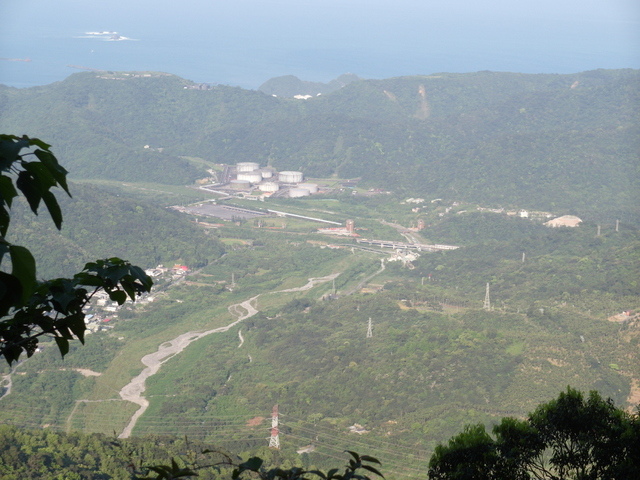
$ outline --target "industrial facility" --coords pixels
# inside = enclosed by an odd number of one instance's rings
[[[320,189],[317,184],[309,183],[302,183],[305,175],[300,171],[284,171],[278,172],[270,167],[261,168],[258,162],[240,162],[233,166],[226,166],[222,175],[217,183],[200,187],[209,190],[221,190],[224,194],[240,195],[246,198],[261,199],[272,196],[284,198],[300,198],[319,193]]]

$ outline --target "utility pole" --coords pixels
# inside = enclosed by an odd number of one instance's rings
[[[269,448],[280,449],[279,434],[279,421],[278,405],[274,405],[272,412],[272,418],[271,435],[269,441]]]
[[[485,298],[483,306],[484,311],[490,311],[491,309],[490,296],[490,285],[488,282],[486,285],[486,291]]]
[[[618,232],[619,232],[619,221],[620,220],[616,219],[616,224],[615,231]]]
[[[597,225],[597,236],[599,237],[601,233],[601,226],[599,225]]]
[[[373,335],[372,330],[372,321],[371,317],[369,317],[368,324],[368,326],[366,338],[372,338]]]
[[[522,263],[526,263],[525,262],[526,255],[524,251],[522,254]]]

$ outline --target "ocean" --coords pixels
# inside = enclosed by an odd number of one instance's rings
[[[50,5],[42,0],[9,0],[0,7],[0,16],[11,20],[0,31],[0,83],[16,87],[30,87],[55,82],[83,69],[138,71],[148,70],[169,72],[197,82],[226,84],[255,89],[271,77],[292,74],[304,80],[328,81],[344,73],[354,73],[364,78],[385,78],[404,75],[487,70],[529,73],[569,73],[600,68],[640,68],[638,43],[640,28],[635,20],[603,17],[602,21],[578,16],[556,18],[540,15],[524,20],[514,14],[485,16],[479,11],[430,11],[420,2],[401,0],[397,10],[383,8],[391,3],[372,0],[368,2],[307,2],[240,0],[234,3],[185,0],[181,3],[144,0],[133,2],[115,0],[99,5],[91,0],[61,0]],[[91,35],[86,32],[118,32],[113,34]]]

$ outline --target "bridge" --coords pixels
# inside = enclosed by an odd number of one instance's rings
[[[430,245],[414,243],[410,243],[382,240],[371,240],[359,238],[355,240],[359,243],[377,246],[381,248],[390,248],[398,250],[406,250],[410,249],[414,250],[432,252],[450,250],[461,248],[458,246],[438,244]]]

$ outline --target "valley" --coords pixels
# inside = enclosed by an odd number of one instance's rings
[[[181,437],[224,448],[245,458],[257,455],[280,465],[325,468],[349,449],[380,458],[387,480],[422,478],[433,448],[470,423],[496,423],[502,416],[522,417],[569,386],[585,391],[595,390],[631,411],[638,400],[640,324],[637,146],[637,70],[532,76],[486,72],[352,82],[321,97],[301,100],[222,86],[200,90],[176,76],[127,77],[117,83],[85,72],[53,85],[32,90],[0,88],[1,129],[8,131],[28,130],[52,143],[61,161],[72,172],[71,199],[59,197],[65,220],[60,233],[17,201],[9,240],[29,248],[36,258],[39,279],[71,274],[99,256],[121,256],[157,275],[153,292],[132,305],[92,305],[93,324],[84,346],[74,341],[63,360],[51,341],[29,359],[1,370],[0,423],[38,430],[102,434],[119,441],[147,437],[158,443]],[[316,185],[301,196],[275,195],[272,179],[240,180],[240,164],[289,175],[284,191]],[[279,450],[269,448],[273,405],[278,405]],[[54,125],[41,117],[44,108],[69,121]]]
[[[596,242],[595,225],[553,230],[538,220],[480,211],[461,204],[455,208],[466,212],[441,215],[450,206],[433,204],[417,213],[428,219],[419,239],[459,245],[457,250],[423,251],[410,258],[396,250],[358,243],[357,239],[318,234],[318,223],[303,218],[263,217],[265,223],[282,222],[278,228],[267,228],[251,220],[201,221],[184,213],[178,213],[223,245],[226,253],[155,293],[155,301],[117,311],[110,330],[90,335],[84,347],[77,346],[62,362],[51,347],[21,365],[12,376],[15,384],[0,412],[19,424],[120,435],[177,434],[247,452],[267,447],[268,424],[248,421],[256,417],[268,418],[274,403],[280,405],[281,449],[296,457],[295,451],[313,444],[305,454],[314,465],[322,465],[349,447],[381,457],[393,479],[417,476],[433,445],[470,421],[490,421],[505,415],[522,415],[568,383],[584,388],[597,388],[624,404],[634,395],[630,385],[640,376],[634,357],[640,331],[634,321],[615,324],[606,320],[621,309],[638,309],[636,294],[612,291],[605,270],[589,280],[606,275],[588,299],[578,278],[613,252],[624,266],[627,252],[630,268],[637,237],[629,227],[604,226]],[[331,218],[353,217],[357,231],[403,244],[416,205],[383,196],[376,200],[376,209],[359,209],[373,199],[349,193],[344,202],[317,197],[265,202],[271,209],[293,211],[303,217],[331,211]],[[24,401],[46,377],[49,400],[24,408]],[[634,277],[612,264],[605,268],[624,283]],[[562,277],[563,290],[548,290],[550,275]],[[491,282],[491,310],[483,309],[485,284]],[[102,375],[87,378],[72,369],[89,367]],[[107,345],[100,365],[85,361]],[[359,424],[368,432],[354,436],[347,427]],[[367,320],[372,319],[372,337],[367,337]],[[59,402],[71,390],[75,398]],[[554,258],[555,268],[549,273],[549,259]]]

